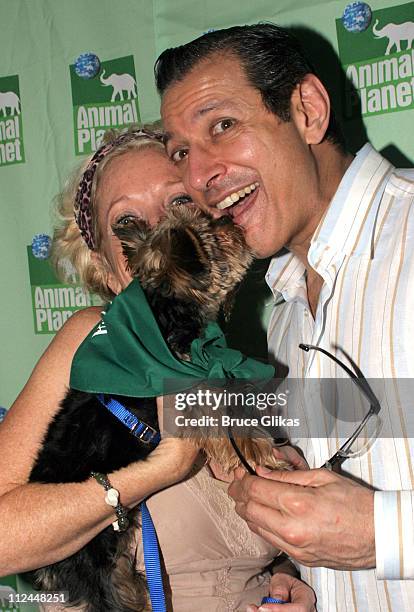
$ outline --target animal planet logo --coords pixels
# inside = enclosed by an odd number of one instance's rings
[[[22,121],[19,86],[19,79],[17,75],[0,78],[0,166],[12,165],[13,164],[25,162],[24,154],[22,125]]]
[[[70,66],[73,108],[75,151],[76,155],[82,155],[92,153],[101,145],[104,132],[110,128],[122,128],[140,121],[136,79],[133,55],[125,57],[102,62],[99,75],[91,79],[83,79],[76,74],[74,65]]]
[[[100,299],[92,295],[82,287],[77,284],[76,272],[68,260],[61,262],[66,277],[73,285],[60,283],[56,277],[48,260],[43,260],[33,257],[31,246],[27,247],[34,322],[34,330],[36,334],[51,334],[57,332],[69,317],[79,310],[92,305],[101,305]]]
[[[347,79],[345,87],[344,114],[348,119],[357,115],[368,116],[406,110],[414,107],[414,51],[413,47],[414,33],[414,1],[398,6],[374,11],[370,27],[363,32],[355,34],[347,31],[340,18],[336,20],[339,54]]]

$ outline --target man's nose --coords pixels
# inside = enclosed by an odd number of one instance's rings
[[[184,179],[184,183],[186,187],[199,193],[204,193],[215,187],[225,175],[226,171],[226,166],[218,157],[214,152],[202,147],[193,147],[188,154],[188,159]]]

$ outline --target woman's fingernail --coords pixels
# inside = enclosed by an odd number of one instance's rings
[[[254,608],[250,606],[249,605],[246,609],[246,612],[255,612]]]

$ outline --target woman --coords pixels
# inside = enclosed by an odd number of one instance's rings
[[[170,583],[174,610],[243,610],[248,602],[258,602],[269,591],[269,574],[262,569],[272,561],[274,552],[268,544],[250,532],[245,523],[235,514],[218,466],[205,467],[194,476],[174,486],[186,476],[195,462],[197,453],[189,442],[169,438],[162,441],[145,462],[138,462],[109,475],[113,487],[120,491],[122,505],[134,507],[144,498],[153,495],[148,503],[157,531]],[[44,566],[71,555],[113,521],[113,509],[105,503],[101,489],[93,479],[80,483],[57,485],[27,484],[28,477],[43,436],[67,389],[72,358],[80,343],[100,319],[100,309],[92,307],[74,314],[55,337],[39,361],[0,429],[1,464],[0,469],[0,512],[4,536],[0,542],[0,576]],[[55,233],[54,259],[57,265],[65,257],[73,264],[85,286],[108,301],[129,284],[131,277],[126,269],[121,247],[111,228],[113,223],[126,223],[133,217],[143,218],[152,225],[158,221],[167,207],[181,201],[188,201],[177,171],[166,156],[159,136],[145,131],[135,131],[124,138],[113,134],[110,141],[86,167],[67,186],[60,199],[61,226]],[[73,214],[75,204],[76,222]]]

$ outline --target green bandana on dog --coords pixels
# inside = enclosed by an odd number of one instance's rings
[[[222,331],[216,323],[209,323],[202,337],[193,341],[191,347],[191,362],[180,360],[173,355],[164,340],[138,280],[134,279],[126,289],[116,297],[103,314],[102,320],[90,333],[77,350],[73,360],[70,379],[70,388],[88,392],[129,396],[133,397],[155,397],[165,394],[164,382],[168,379],[169,392],[182,391],[197,383],[194,379],[198,380],[230,378],[253,379],[270,379],[274,372],[273,367],[246,357],[238,351],[228,348]]]

